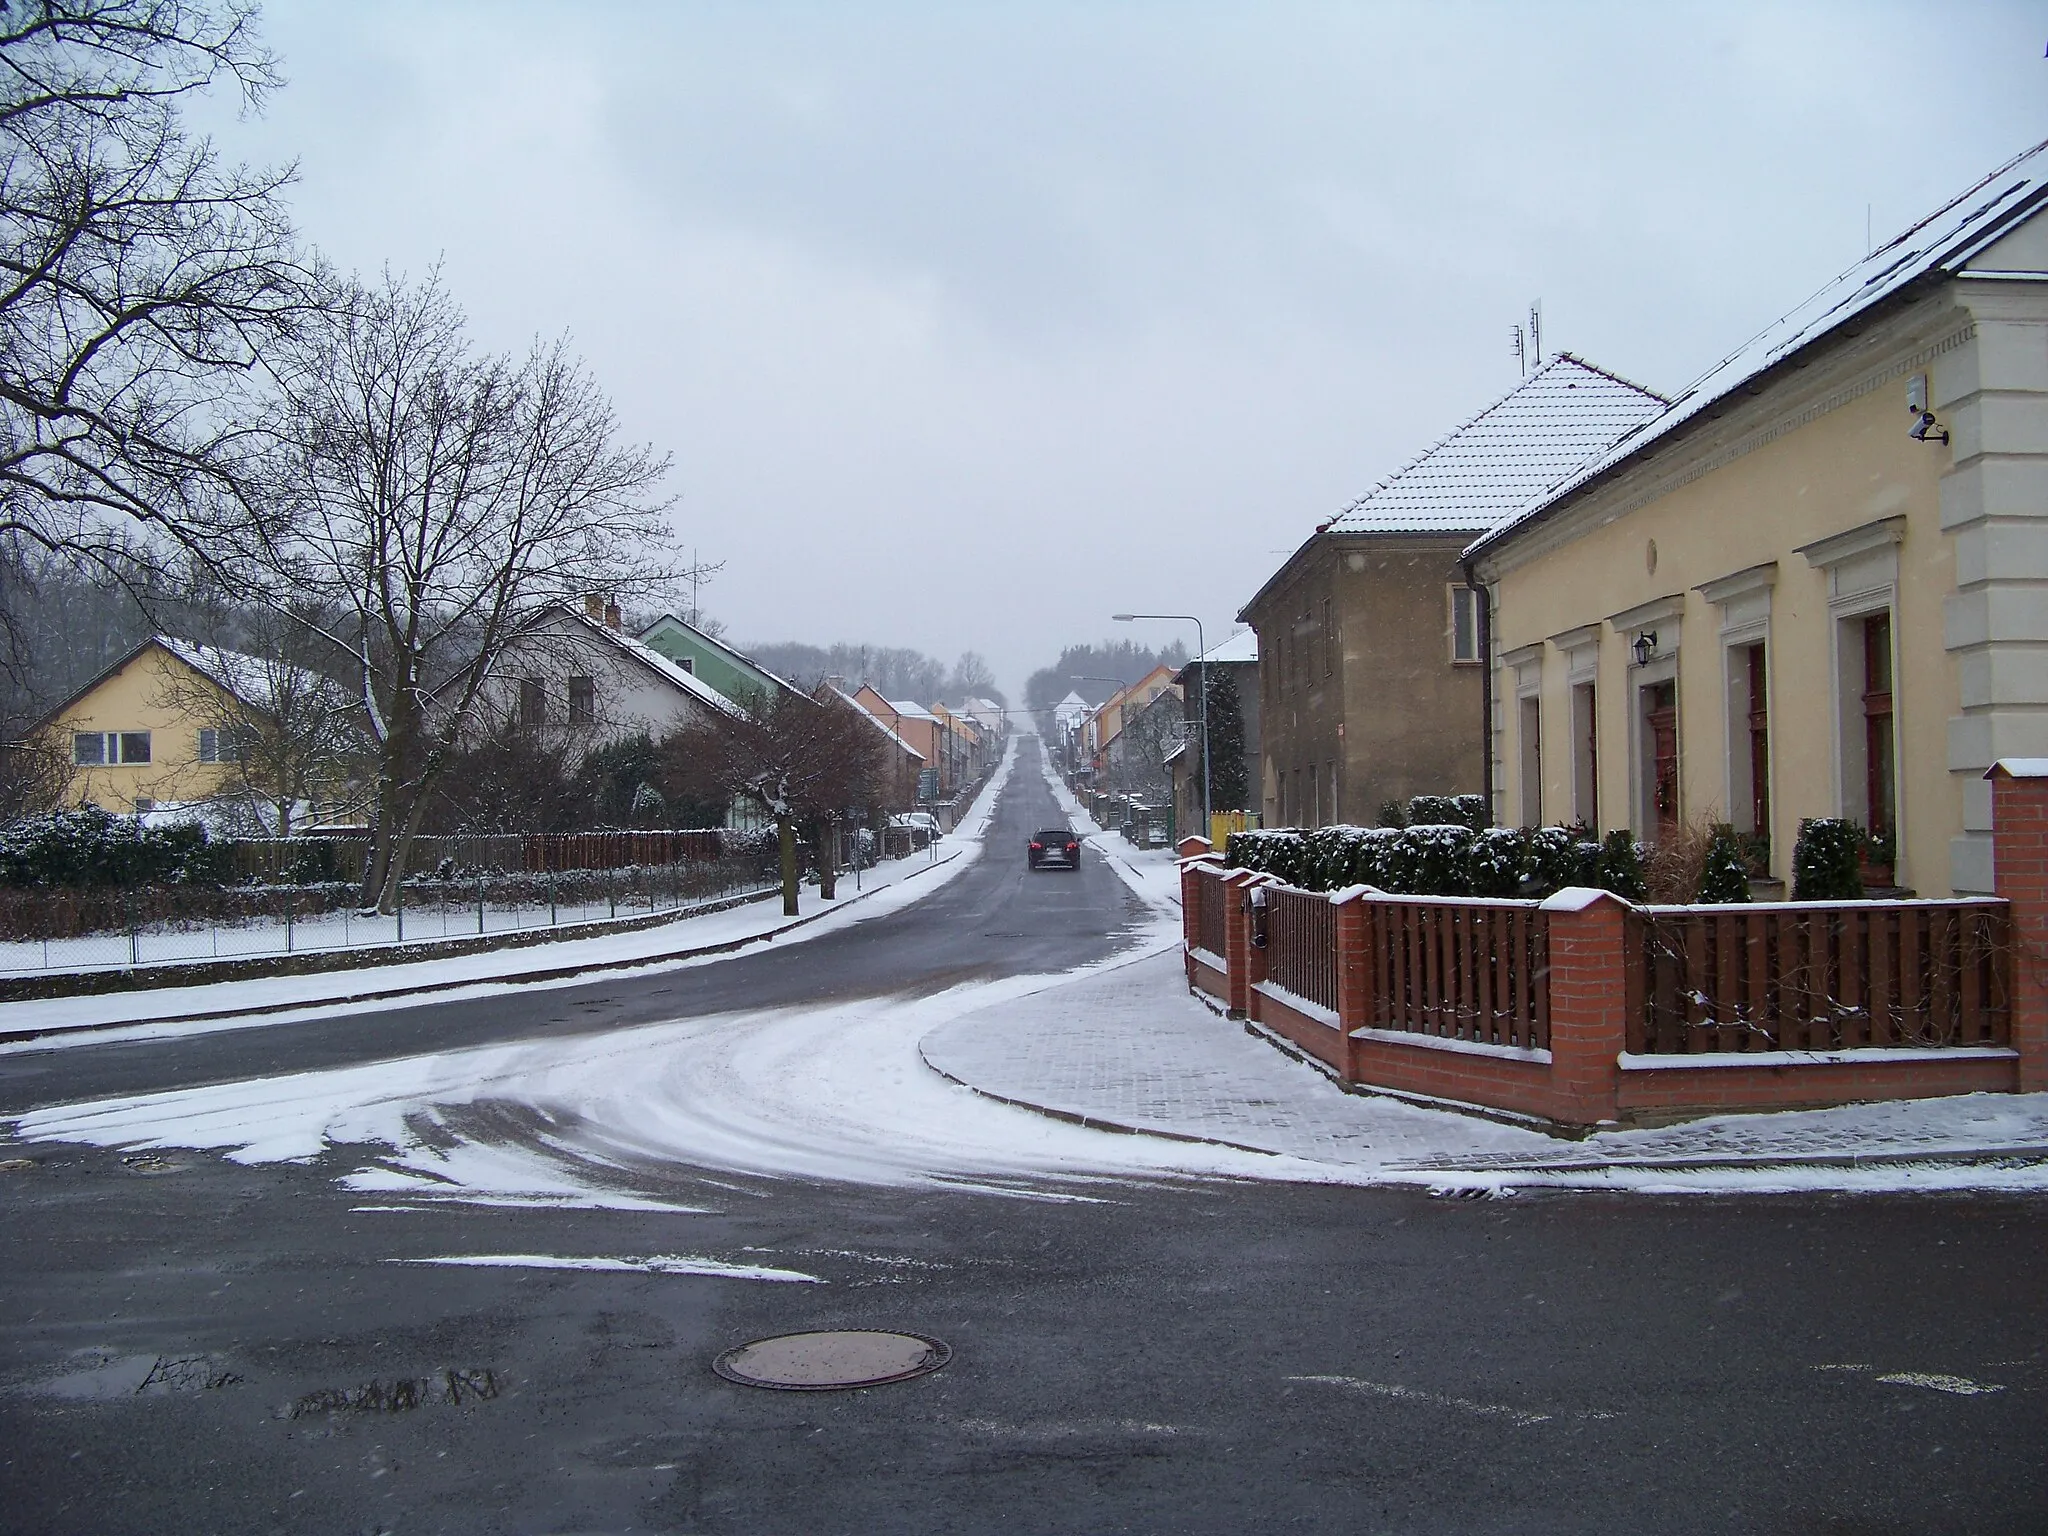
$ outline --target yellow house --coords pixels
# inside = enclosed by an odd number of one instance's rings
[[[282,671],[308,686],[297,690],[301,700],[316,691],[336,691],[333,684],[277,662],[158,635],[145,640],[49,713],[31,734],[70,768],[65,803],[94,805],[117,813],[143,813],[169,806],[246,803],[260,820],[270,808],[260,767],[251,760],[266,727],[264,698]]]
[[[1724,819],[1767,840],[1771,874],[1785,880],[1802,818],[1848,816],[1896,843],[1895,881],[1928,896],[1992,890],[1986,767],[1997,758],[2048,755],[2048,213],[2048,143],[2017,158],[1850,270],[1705,375],[1666,410],[1468,547],[1466,568],[1488,593],[1490,779],[1497,820],[1523,824],[1576,819],[1655,840],[1688,818]]]

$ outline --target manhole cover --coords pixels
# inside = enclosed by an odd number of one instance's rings
[[[865,1387],[910,1379],[939,1369],[950,1360],[950,1348],[940,1341],[916,1335],[878,1331],[817,1331],[774,1337],[739,1346],[720,1355],[713,1363],[718,1375],[740,1384],[784,1390],[832,1390]]]

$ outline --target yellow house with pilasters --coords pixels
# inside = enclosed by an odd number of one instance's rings
[[[1891,841],[1896,882],[1926,896],[1991,890],[1987,766],[1999,757],[2048,755],[2048,213],[2048,144],[2022,155],[1838,279],[1681,394],[1668,410],[1468,548],[1466,566],[1487,594],[1490,768],[1496,820],[1518,825],[1576,819],[1658,840],[1686,819],[1723,820],[1768,839],[1770,873],[1786,881],[1801,819],[1848,816]]]

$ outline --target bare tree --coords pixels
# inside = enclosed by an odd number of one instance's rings
[[[364,778],[369,756],[359,694],[314,668],[307,631],[287,616],[264,613],[256,620],[259,655],[176,641],[169,642],[193,673],[167,673],[157,688],[158,702],[197,722],[201,762],[216,765],[228,787],[219,798],[229,805],[264,806],[261,820],[279,836],[292,836],[297,809],[323,796],[347,798]]]
[[[237,397],[266,343],[305,301],[280,192],[294,172],[222,166],[209,140],[189,136],[180,119],[185,97],[225,82],[252,108],[279,82],[273,58],[254,33],[255,7],[243,0],[5,0],[0,5],[0,538],[62,552],[87,564],[138,539],[195,548],[248,515],[240,476],[251,442]]]
[[[873,724],[857,717],[851,704],[818,702],[802,695],[779,693],[773,696],[754,694],[736,716],[702,720],[673,734],[663,745],[671,764],[670,779],[705,800],[723,796],[756,806],[778,830],[785,914],[798,915],[797,828],[809,826],[820,850],[819,868],[822,896],[836,896],[834,851],[825,846],[844,811],[872,806],[886,770]]]
[[[667,591],[679,574],[669,561],[668,501],[657,494],[669,460],[646,446],[622,444],[610,399],[562,344],[536,345],[523,357],[479,355],[466,337],[464,318],[437,278],[412,286],[387,274],[378,285],[351,284],[323,318],[294,337],[279,368],[284,421],[267,483],[291,530],[264,548],[268,579],[339,618],[325,633],[354,654],[366,722],[376,753],[374,847],[364,894],[386,908],[393,903],[407,848],[464,739],[496,723],[481,719],[508,647],[547,624],[560,605],[599,589],[623,596]]]

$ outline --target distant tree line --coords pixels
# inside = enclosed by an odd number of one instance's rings
[[[1006,706],[1006,696],[997,688],[989,664],[977,652],[965,651],[951,667],[915,649],[878,647],[844,642],[824,647],[794,642],[776,642],[745,647],[746,652],[762,666],[809,692],[825,679],[837,677],[854,686],[866,681],[889,699],[956,705],[968,697],[981,697]]]
[[[1099,679],[1112,678],[1123,684],[1135,683],[1161,664],[1177,670],[1190,659],[1185,644],[1177,640],[1157,650],[1129,640],[1104,641],[1096,644],[1073,644],[1064,648],[1055,664],[1032,673],[1026,684],[1025,706],[1035,713],[1048,711],[1070,692],[1078,693],[1088,704],[1099,704],[1108,698],[1117,685]]]

